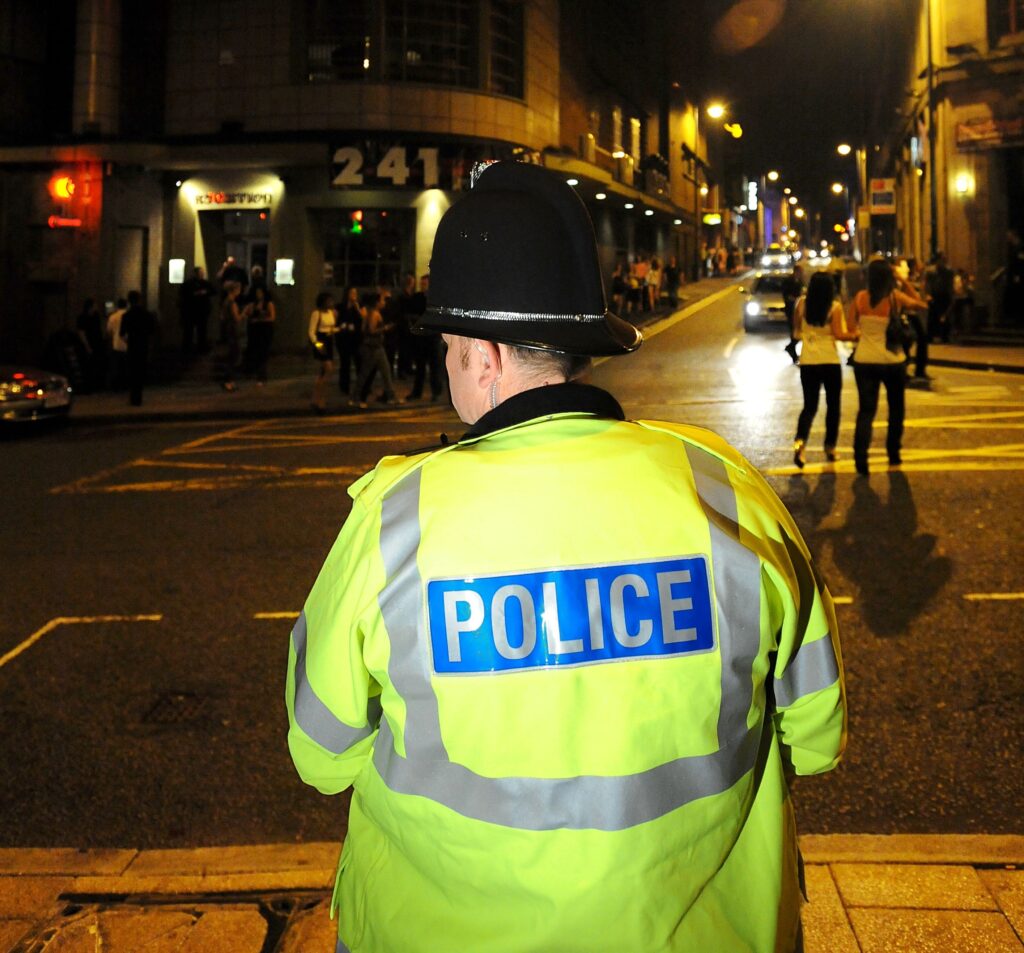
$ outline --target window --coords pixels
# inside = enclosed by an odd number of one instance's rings
[[[612,109],[612,146],[613,152],[618,152],[623,151],[622,142],[622,110],[617,106]]]
[[[635,118],[630,118],[630,154],[633,158],[635,162],[639,163],[641,158],[641,123],[639,119]]]
[[[311,83],[366,79],[371,81],[424,83],[462,88],[483,88],[491,92],[522,98],[524,85],[524,17],[522,0],[307,0],[308,78]]]
[[[989,32],[991,45],[996,45],[1002,37],[1024,32],[1024,0],[989,0],[988,5]]]
[[[517,0],[490,0],[490,91],[496,93],[519,98],[523,97],[523,64],[524,56],[523,43],[523,4]]]
[[[402,271],[409,269],[406,260],[411,253],[415,223],[415,213],[407,210],[364,210],[359,231],[353,231],[351,209],[331,209],[318,212],[324,251],[324,285],[343,288],[352,284],[364,290],[373,287],[399,287]]]

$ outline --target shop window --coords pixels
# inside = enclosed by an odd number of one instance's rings
[[[359,219],[354,218],[354,209],[333,209],[320,212],[321,232],[324,250],[324,285],[342,289],[350,285],[358,287],[361,291],[376,287],[394,288],[399,286],[403,272],[409,270],[414,238],[414,212],[406,210],[362,210]],[[356,220],[359,228],[353,227]]]
[[[388,0],[383,5],[386,12],[384,37],[385,77],[391,80],[428,83],[460,87],[477,86],[478,5],[470,0]]]
[[[1001,38],[1024,32],[1024,0],[988,0],[988,13],[990,40],[990,44],[996,46]]]
[[[309,0],[307,8],[308,46],[308,77],[311,82],[362,79],[371,71],[373,50],[373,8],[372,0],[350,0],[340,3],[329,0]]]

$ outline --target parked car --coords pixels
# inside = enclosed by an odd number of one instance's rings
[[[765,270],[783,270],[788,271],[792,269],[793,263],[793,256],[787,250],[777,243],[771,243],[764,251],[761,256],[759,263],[759,267]]]
[[[758,273],[750,289],[740,288],[744,291],[743,314],[743,327],[747,331],[774,324],[787,325],[783,292],[786,282],[793,277],[791,273]]]
[[[57,373],[24,366],[0,366],[0,422],[27,422],[58,418],[66,418],[71,409],[73,397],[72,389],[66,377]]]

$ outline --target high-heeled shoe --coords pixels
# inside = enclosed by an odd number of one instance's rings
[[[839,454],[834,446],[825,446],[824,451],[826,458],[829,462],[836,462],[839,458]]]
[[[794,455],[793,457],[794,463],[798,468],[803,469],[805,465],[805,455],[804,453],[805,441],[799,439],[794,442]]]

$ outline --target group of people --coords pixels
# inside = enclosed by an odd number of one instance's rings
[[[702,243],[700,259],[703,277],[726,277],[734,274],[744,266],[744,258],[739,249],[734,245],[718,244],[710,247],[707,243]]]
[[[667,297],[669,305],[674,308],[678,305],[680,284],[682,275],[675,256],[670,256],[664,264],[657,256],[641,253],[631,259],[617,261],[611,277],[611,301],[614,311],[627,314],[652,311],[657,308],[663,295]]]
[[[395,297],[389,289],[374,288],[360,295],[358,288],[349,286],[339,306],[330,292],[319,293],[308,323],[308,339],[320,366],[313,388],[312,407],[316,413],[326,411],[327,390],[337,364],[339,389],[348,406],[366,408],[375,379],[379,377],[380,401],[385,404],[400,403],[393,381],[413,378],[412,387],[404,400],[420,400],[429,377],[431,401],[440,400],[445,388],[440,338],[437,334],[413,335],[412,330],[427,308],[428,275],[420,277],[418,289],[415,275],[409,273],[404,276],[401,293]]]
[[[948,342],[958,296],[954,273],[940,252],[926,273],[915,259],[887,260],[879,257],[868,262],[865,288],[857,291],[844,309],[842,298],[842,273],[814,272],[804,292],[801,267],[797,266],[783,293],[791,326],[791,339],[785,348],[799,366],[803,398],[794,440],[794,463],[802,469],[806,463],[805,450],[822,389],[826,400],[824,451],[827,460],[836,461],[841,402],[842,376],[837,342],[850,342],[854,347],[851,357],[859,401],[854,434],[854,464],[858,474],[869,475],[868,455],[881,388],[885,389],[888,411],[886,449],[890,466],[900,466],[905,412],[905,390],[909,380],[927,383],[928,343],[936,339]],[[915,365],[910,368],[912,349]]]

